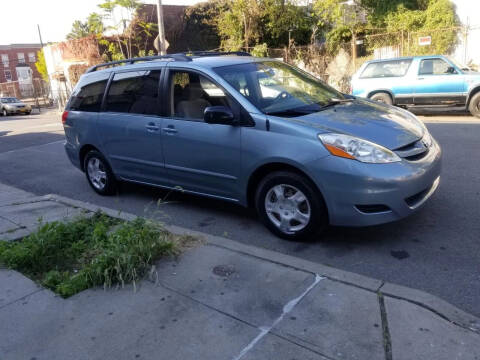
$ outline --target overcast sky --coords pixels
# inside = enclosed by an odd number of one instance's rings
[[[2,4],[1,6],[0,27],[0,45],[15,43],[39,43],[37,28],[37,24],[40,24],[43,41],[46,42],[63,41],[67,33],[70,32],[71,26],[74,20],[83,20],[92,12],[99,12],[97,5],[103,0],[0,0]],[[475,25],[480,25],[480,0],[453,0],[457,5],[457,10],[461,20],[465,22],[468,15],[470,24]],[[189,5],[202,1],[200,0],[163,0],[163,4],[185,5]],[[145,0],[146,3],[157,3],[153,0]]]
[[[101,10],[96,6],[104,1],[101,0],[0,0],[1,5],[0,28],[0,45],[5,45],[15,43],[39,43],[37,27],[39,23],[42,34],[42,38],[44,42],[53,42],[65,40],[66,35],[70,32],[73,21],[78,20],[84,20],[92,12],[98,12]],[[181,5],[190,5],[201,1],[199,0],[162,0],[162,4]],[[145,0],[144,3],[157,3],[153,0]]]

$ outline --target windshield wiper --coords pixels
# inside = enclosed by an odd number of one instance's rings
[[[340,104],[347,103],[354,101],[354,99],[346,98],[347,99],[342,99],[332,98],[325,104],[320,107],[320,110],[326,109],[326,108]]]

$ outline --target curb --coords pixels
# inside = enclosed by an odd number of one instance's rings
[[[319,274],[333,281],[339,282],[388,297],[406,301],[421,307],[449,322],[466,330],[480,334],[480,318],[465,312],[436,296],[426,292],[391,283],[350,272],[269,250],[244,244],[225,238],[173,225],[164,225],[166,230],[179,235],[186,234],[203,238],[209,245],[220,247],[249,256],[314,274]],[[94,212],[100,210],[110,216],[130,221],[138,217],[129,213],[119,211],[85,202],[64,197],[59,195],[50,194],[18,202],[27,203],[34,201],[55,201],[76,208],[82,208]]]

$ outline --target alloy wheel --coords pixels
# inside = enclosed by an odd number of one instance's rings
[[[105,166],[101,160],[95,157],[91,157],[88,161],[87,166],[87,170],[88,176],[92,184],[96,189],[101,190],[105,188],[107,180],[107,175],[106,171]]]

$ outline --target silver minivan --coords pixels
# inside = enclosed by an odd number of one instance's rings
[[[104,195],[116,193],[119,180],[149,185],[217,198],[256,208],[259,217],[272,232],[287,239],[305,238],[324,229],[327,225],[358,226],[375,225],[400,219],[417,211],[436,190],[440,179],[441,149],[421,121],[408,111],[341,93],[305,72],[282,62],[266,58],[256,58],[244,53],[218,53],[203,52],[132,59],[94,66],[83,75],[74,90],[62,118],[66,136],[65,149],[72,163],[86,173],[87,180],[97,193]]]

